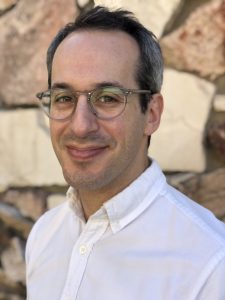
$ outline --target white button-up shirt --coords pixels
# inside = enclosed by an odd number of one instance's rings
[[[29,300],[124,300],[225,300],[225,225],[215,218],[212,213],[192,201],[167,184],[165,178],[156,162],[154,160],[150,167],[128,187],[108,201],[85,223],[80,203],[75,192],[71,187],[67,195],[67,202],[49,211],[42,216],[33,228],[28,240],[26,256],[27,266],[27,291]]]

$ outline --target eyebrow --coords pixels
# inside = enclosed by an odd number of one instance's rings
[[[97,88],[102,88],[107,86],[114,87],[125,88],[117,81],[104,81],[102,82],[101,82],[93,84],[93,88],[89,89],[89,90],[93,90]],[[74,87],[71,85],[67,83],[63,82],[56,82],[52,85],[51,89],[65,89],[75,91]],[[89,91],[88,90],[84,90],[87,91]]]
[[[54,83],[51,87],[51,89],[71,89],[72,90],[73,89],[72,86],[66,83],[62,82],[58,82]]]
[[[124,88],[118,81],[111,81],[113,82],[108,81],[105,81],[101,82],[97,84],[96,85],[97,89],[99,86],[99,88],[108,86],[112,87],[111,86],[115,87]]]

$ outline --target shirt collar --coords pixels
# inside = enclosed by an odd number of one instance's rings
[[[151,165],[135,180],[127,187],[122,191],[107,201],[103,205],[95,214],[91,216],[91,219],[104,219],[108,218],[113,233],[117,232],[123,228],[135,219],[151,204],[162,189],[166,181],[165,177],[162,172],[156,161],[152,160]],[[67,193],[67,197],[69,201],[70,206],[79,218],[84,219],[83,214],[82,208],[79,200],[78,195],[74,188],[70,187]]]

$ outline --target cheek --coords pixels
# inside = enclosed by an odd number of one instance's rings
[[[136,125],[132,126],[131,127],[130,120],[124,117],[116,120],[115,124],[112,125],[114,126],[109,126],[107,132],[110,136],[110,138],[115,141],[114,142],[115,147],[114,149],[119,156],[123,155],[131,148],[134,141],[134,136],[138,135],[136,133],[137,129]],[[140,130],[137,131],[140,133]]]
[[[50,122],[50,134],[52,142],[55,140],[55,135],[56,137],[57,129],[55,125],[54,127],[54,124]]]
[[[62,124],[54,122],[55,121],[51,121],[50,124],[50,133],[51,139],[53,146],[54,150],[56,148],[59,143],[60,139],[61,136],[64,130],[64,126],[63,128]]]
[[[108,125],[106,126],[101,127],[105,129],[102,129],[113,139],[115,140],[117,144],[122,144],[125,142],[126,134],[126,125],[125,118],[124,118],[121,116],[117,118],[110,121],[110,122],[104,125]]]

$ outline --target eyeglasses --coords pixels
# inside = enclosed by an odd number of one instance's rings
[[[76,109],[78,99],[80,95],[86,95],[89,106],[91,111],[96,117],[100,119],[107,120],[112,119],[121,115],[125,108],[127,103],[127,96],[134,94],[147,94],[151,95],[153,93],[149,90],[125,89],[119,87],[111,86],[106,86],[104,87],[98,88],[91,91],[83,92],[72,92],[71,90],[58,88],[50,89],[44,92],[39,93],[36,95],[39,100],[40,105],[49,118],[60,121],[66,120],[70,118]]]

